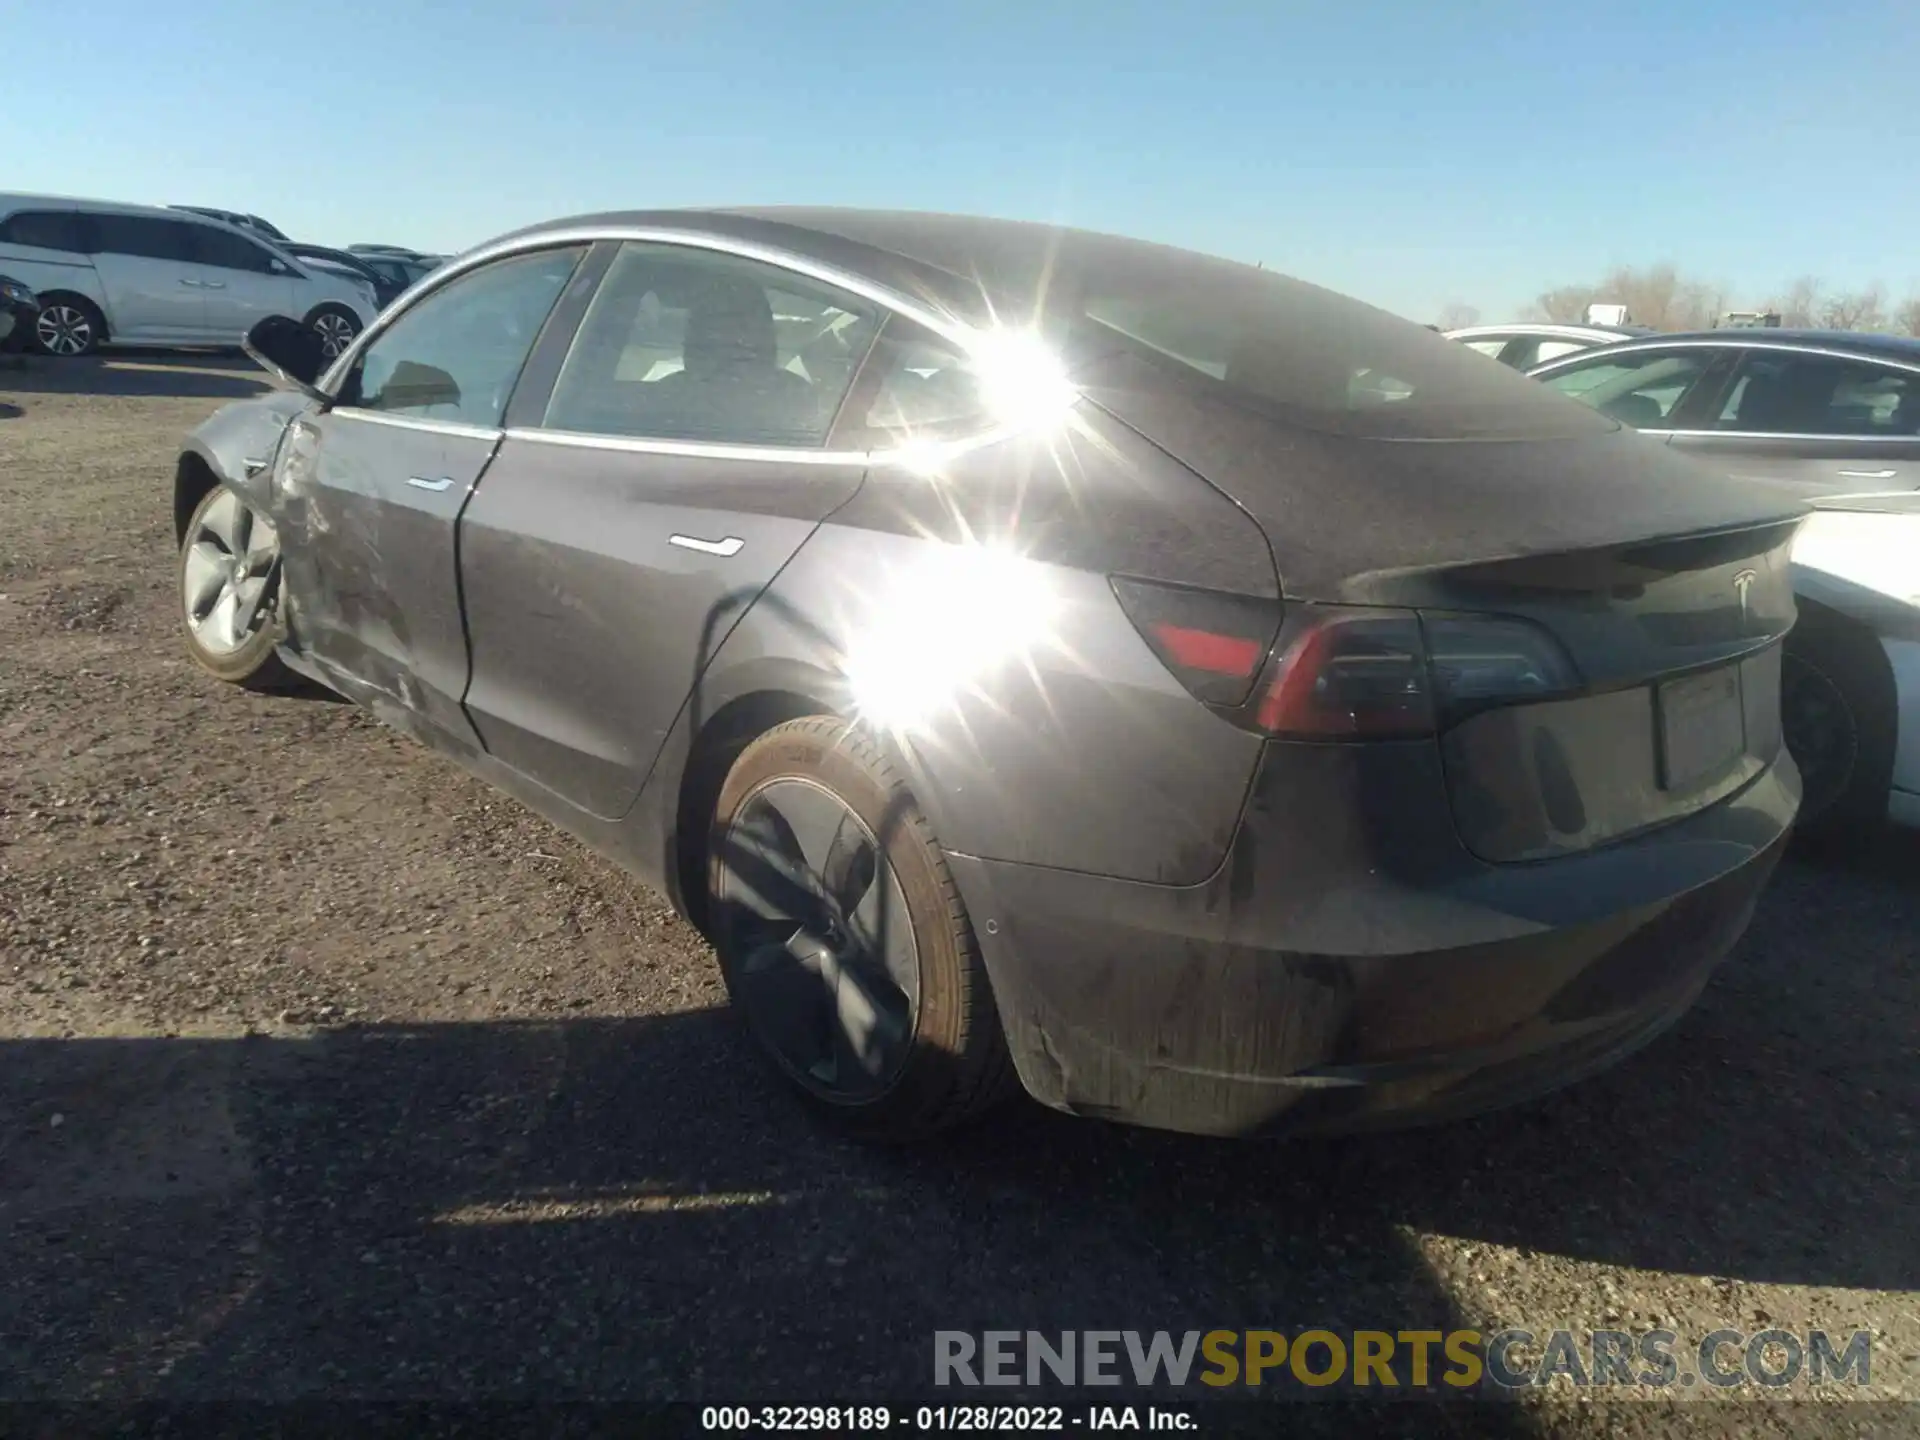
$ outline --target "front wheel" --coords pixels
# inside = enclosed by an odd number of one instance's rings
[[[33,341],[43,354],[64,357],[78,357],[95,353],[106,337],[105,318],[92,303],[79,296],[58,295],[42,299],[42,306],[34,326]]]
[[[745,747],[732,766],[718,798],[709,841],[710,928],[731,1000],[762,1049],[812,1103],[838,1123],[870,1138],[914,1139],[977,1116],[1014,1089],[1010,1060],[984,967],[962,902],[927,821],[891,762],[873,739],[838,718],[814,717],[781,724]]]
[[[273,525],[246,505],[234,492],[218,485],[201,499],[187,525],[180,553],[179,587],[188,650],[201,667],[220,679],[252,689],[280,689],[293,678],[275,653],[283,632],[278,620],[280,551]]]
[[[308,318],[307,324],[320,339],[323,355],[328,362],[335,360],[351,346],[361,327],[357,316],[343,306],[328,304],[317,308]]]

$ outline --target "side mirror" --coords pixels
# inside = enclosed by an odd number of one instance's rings
[[[315,386],[328,361],[320,337],[314,330],[286,316],[270,316],[253,325],[244,338],[243,349],[254,361],[281,380],[313,398],[325,401],[329,398]]]

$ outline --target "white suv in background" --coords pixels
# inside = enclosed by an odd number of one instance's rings
[[[329,355],[339,354],[369,322],[379,308],[371,286],[336,271],[305,265],[265,239],[216,220],[162,208],[39,196],[0,194],[0,269],[37,291],[43,308],[33,337],[40,351],[77,356],[111,344],[236,346],[253,324],[269,315],[287,315],[316,329]]]

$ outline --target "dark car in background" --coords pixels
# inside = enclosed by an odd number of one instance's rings
[[[218,208],[186,205],[176,205],[169,208],[217,219],[239,228],[252,231],[276,242],[285,242],[288,237],[277,227],[260,217],[246,212],[237,212]]]
[[[1730,327],[1706,332],[1652,336],[1537,367],[1533,378],[1735,478],[1786,488],[1817,508],[1793,564],[1801,619],[1787,643],[1783,702],[1787,740],[1806,778],[1802,828],[1837,838],[1865,839],[1887,818],[1920,826],[1920,554],[1912,549],[1920,476],[1920,340],[1888,335]]]
[[[1107,235],[964,217],[826,209],[599,214],[524,230],[462,256],[418,286],[325,371],[310,332],[264,321],[249,344],[290,389],[224,408],[191,436],[174,475],[181,613],[190,654],[216,677],[254,687],[315,678],[529,804],[666,893],[713,940],[730,996],[768,1058],[815,1106],[861,1132],[912,1136],[978,1114],[1018,1082],[1046,1104],[1085,1115],[1212,1133],[1351,1127],[1462,1115],[1528,1096],[1615,1061],[1676,1019],[1745,927],[1794,819],[1800,781],[1778,733],[1780,642],[1794,618],[1786,561],[1802,508],[1717,476],[1414,323],[1266,270]]]
[[[377,254],[351,252],[331,247],[288,241],[280,247],[298,258],[363,278],[374,288],[378,303],[383,310],[413,283],[415,275],[399,261]]]
[[[5,274],[0,274],[0,352],[15,352],[27,348],[31,341],[41,309],[37,294],[25,284]]]

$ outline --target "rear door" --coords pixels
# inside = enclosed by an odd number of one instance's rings
[[[185,343],[203,342],[206,332],[206,291],[194,253],[195,222],[140,214],[97,211],[90,214],[95,267],[99,275],[110,333],[116,340]]]
[[[1745,350],[1729,384],[1707,412],[1673,435],[1672,444],[1738,477],[1782,482],[1810,495],[1920,489],[1920,371],[1835,354],[1757,347]]]
[[[303,648],[343,689],[397,723],[420,726],[424,738],[474,746],[478,740],[459,703],[469,674],[455,560],[455,524],[500,441],[506,405],[537,335],[585,254],[579,245],[517,255],[480,267],[425,295],[372,337],[338,383],[336,405],[300,423],[282,450],[279,479],[292,536],[284,551],[295,630]]]
[[[622,244],[569,347],[542,345],[499,453],[460,523],[460,567],[473,667],[466,705],[489,753],[592,815],[616,818],[630,807],[698,677],[737,621],[824,519],[858,492],[866,457],[824,448],[835,414],[879,325],[875,307],[801,275],[726,253],[672,245]],[[550,372],[550,396],[536,381]]]
[[[274,314],[303,318],[293,294],[296,283],[290,268],[261,246],[242,235],[210,225],[194,225],[195,274],[205,294],[205,321],[210,341],[235,344],[259,320]]]

